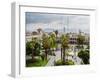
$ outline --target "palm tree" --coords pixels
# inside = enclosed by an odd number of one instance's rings
[[[62,35],[61,38],[61,48],[62,46],[61,51],[61,55],[62,57],[61,58],[64,65],[65,63],[65,53],[66,47],[68,50],[69,45],[68,47],[69,40],[69,36],[67,35]],[[63,54],[62,55],[62,53],[63,53]]]
[[[55,49],[57,44],[56,43],[56,34],[52,32],[50,36],[49,35],[50,46],[50,50],[51,48],[54,52],[54,47]],[[51,52],[52,52],[52,51],[51,50]]]
[[[44,34],[42,38],[42,43],[43,47],[45,50],[45,59],[47,60],[48,49],[49,50],[50,49],[50,45],[49,36]]]
[[[47,54],[51,52],[52,54],[52,49],[53,51],[56,46],[56,37],[55,33],[51,33],[50,36],[45,34],[43,35],[42,39],[42,43],[43,47],[45,50],[45,57],[47,60]]]
[[[54,48],[56,47],[56,35],[53,31],[50,36],[52,40],[52,44],[51,47]]]

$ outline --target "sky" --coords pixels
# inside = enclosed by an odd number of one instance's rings
[[[86,33],[89,33],[90,20],[90,16],[86,15],[76,15],[72,14],[74,15],[70,14],[57,14],[43,13],[26,12],[25,15],[26,19],[25,17],[26,27],[26,32],[30,32],[35,31],[39,28],[43,29],[45,31],[49,32],[53,30],[58,30],[60,33],[60,31],[63,32],[64,28],[66,32],[78,32],[80,30]]]

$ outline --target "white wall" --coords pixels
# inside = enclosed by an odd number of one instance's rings
[[[0,32],[0,39],[1,37],[0,42],[0,80],[14,80],[13,78],[9,76],[10,72],[11,62],[10,63],[11,59],[11,2],[16,1],[27,1],[25,2],[29,1],[35,3],[33,4],[37,4],[41,5],[46,4],[48,6],[50,5],[55,6],[59,5],[60,6],[72,5],[72,6],[76,5],[74,6],[85,6],[89,7],[91,6],[97,8],[96,23],[96,24],[95,28],[97,33],[96,36],[97,36],[96,39],[96,44],[94,44],[96,47],[96,51],[95,51],[96,53],[94,54],[97,54],[97,58],[96,59],[98,64],[97,67],[97,73],[93,73],[81,74],[67,74],[59,76],[55,75],[57,76],[43,76],[27,78],[23,78],[22,80],[49,80],[53,79],[56,80],[99,80],[100,78],[99,76],[100,72],[100,50],[99,52],[100,46],[99,47],[100,43],[100,35],[99,37],[100,31],[100,22],[99,24],[100,18],[100,1],[98,0],[1,0],[0,3],[0,29],[1,27]],[[20,80],[22,79],[17,79]]]

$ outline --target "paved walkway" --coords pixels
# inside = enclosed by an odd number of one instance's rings
[[[55,56],[56,54],[55,61],[56,61],[60,59],[61,59],[61,51],[59,50],[57,51],[55,51]]]
[[[79,53],[76,52],[75,54],[73,51],[69,53],[71,56],[68,56],[68,59],[71,59],[74,63],[78,65],[81,64],[82,60],[76,55]]]
[[[54,66],[54,64],[55,56],[50,56],[50,59],[46,65],[47,66]]]
[[[50,60],[48,62],[46,66],[54,66],[54,61],[56,61],[60,59],[61,59],[61,51],[59,50],[54,52],[56,53],[54,54],[57,56],[50,56]],[[76,65],[80,65],[82,61],[79,57],[75,56],[73,52],[68,53],[72,55],[67,57],[66,55],[66,60],[68,57],[68,59],[73,61]]]
[[[47,64],[46,66],[54,66],[54,61],[56,61],[60,59],[61,59],[61,54],[60,50],[56,51],[55,50],[55,55],[57,56],[51,56],[49,57],[50,59]]]
[[[75,64],[76,65],[80,65],[82,61],[79,57],[75,56],[71,57],[73,56],[68,56],[68,59],[73,61]],[[67,60],[67,57],[66,58]]]

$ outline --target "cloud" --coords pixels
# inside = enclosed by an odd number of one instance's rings
[[[78,31],[79,29],[88,33],[89,33],[90,19],[90,17],[89,16],[79,15],[70,15],[56,14],[41,13],[27,12],[26,13],[26,31],[33,31],[39,28],[46,29],[46,28],[50,29],[50,28],[54,29],[58,30],[56,29],[61,29],[65,27],[65,28],[69,30]]]
[[[60,20],[60,22],[64,20],[65,22],[66,18],[64,18],[68,16],[66,15],[67,16],[55,14],[41,13],[36,13],[30,12],[26,12],[26,24],[33,23],[51,23],[52,21],[56,21]]]

